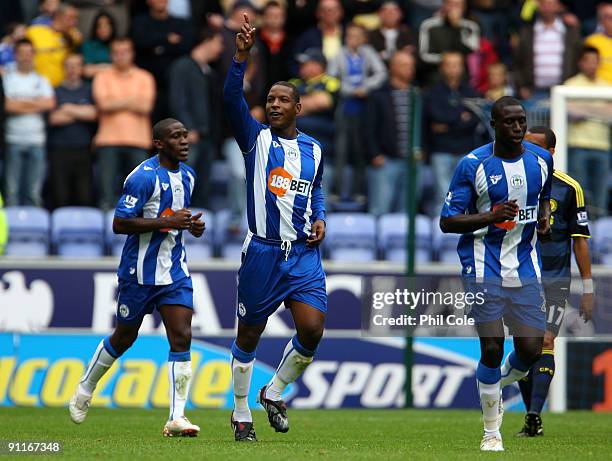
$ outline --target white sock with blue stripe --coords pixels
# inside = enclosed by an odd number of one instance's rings
[[[170,351],[168,358],[168,377],[170,386],[169,390],[170,404],[169,421],[178,419],[184,416],[184,411],[189,392],[192,375],[191,358],[190,351],[184,352],[174,352]]]
[[[254,351],[248,353],[239,348],[234,341],[231,348],[232,354],[232,362],[231,360],[234,397],[234,401],[233,420],[240,422],[252,422],[252,417],[248,403],[248,399],[256,352]]]
[[[313,357],[316,351],[310,350],[301,345],[296,334],[288,343],[284,351],[282,359],[273,377],[266,390],[266,398],[274,401],[278,401],[282,399],[282,393],[287,385],[295,381],[304,371],[313,360]]]
[[[93,356],[79,384],[80,389],[84,394],[92,395],[98,382],[101,378],[108,370],[119,356],[110,343],[108,335],[99,343]]]
[[[520,360],[517,355],[514,349],[506,358],[501,368],[501,386],[502,388],[525,377],[529,371],[529,367],[525,366]]]
[[[479,362],[476,371],[477,383],[483,417],[485,434],[489,434],[499,436],[499,413],[500,393],[501,389],[500,384],[500,368],[490,368]]]

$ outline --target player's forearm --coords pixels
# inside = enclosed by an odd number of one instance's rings
[[[163,217],[157,218],[142,218],[138,217],[130,218],[122,218],[115,216],[113,222],[113,232],[116,234],[138,234],[150,232],[171,227],[167,218]]]
[[[590,252],[588,244],[587,238],[581,237],[573,237],[573,249],[576,262],[582,279],[591,279],[591,265]]]
[[[483,212],[485,213],[471,214],[462,214],[450,217],[444,217],[440,218],[440,227],[443,233],[460,233],[460,234],[473,232],[488,226],[494,223],[494,216],[492,212]]]

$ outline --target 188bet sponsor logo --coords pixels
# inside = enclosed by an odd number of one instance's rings
[[[298,178],[294,178],[289,172],[282,167],[277,167],[270,171],[267,184],[269,191],[279,197],[284,197],[289,191],[302,195],[307,195],[310,185],[310,181]]]

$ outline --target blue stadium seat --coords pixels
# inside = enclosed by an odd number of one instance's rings
[[[123,234],[115,234],[112,229],[113,222],[115,210],[110,210],[106,213],[105,222],[105,226],[106,244],[109,249],[112,256],[121,256],[122,251],[127,235]]]
[[[603,217],[598,219],[592,227],[594,253],[599,263],[606,265],[612,265],[612,217]]]
[[[326,236],[324,243],[330,259],[355,262],[366,262],[375,260],[377,251],[376,238],[376,220],[374,216],[366,213],[335,213],[328,216],[326,228]]]
[[[229,228],[230,216],[230,210],[225,209],[216,213],[214,236],[214,244],[218,251],[219,256],[226,259],[236,260],[240,261],[243,243],[248,230],[248,226],[245,212],[239,232],[231,232]]]
[[[104,213],[100,209],[85,207],[63,207],[55,210],[51,216],[52,241],[59,256],[69,258],[92,258],[104,255],[105,219]]]
[[[187,231],[183,232],[185,239],[185,243],[188,261],[194,261],[211,258],[213,255],[213,248],[215,224],[215,217],[212,211],[205,209],[191,208],[192,215],[202,212],[203,214],[201,219],[205,222],[206,228],[202,237],[197,238]]]
[[[435,217],[432,221],[433,235],[435,252],[436,252],[438,261],[448,263],[459,264],[460,262],[457,252],[457,245],[460,235],[458,234],[444,234],[439,227],[439,218]]]
[[[7,256],[30,257],[43,257],[49,254],[50,226],[50,219],[48,211],[45,209],[33,207],[8,207],[5,209],[9,228],[9,240],[5,252]]]
[[[408,223],[407,215],[403,213],[394,213],[381,216],[378,222],[378,240],[379,248],[384,259],[388,261],[401,262],[405,262],[406,258]],[[432,261],[432,256],[433,250],[431,232],[431,223],[429,218],[424,215],[417,215],[415,227],[415,261],[418,263],[427,263]]]

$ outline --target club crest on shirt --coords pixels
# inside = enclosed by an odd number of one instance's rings
[[[285,153],[286,156],[291,160],[295,160],[298,158],[299,154],[295,149],[288,149]]]
[[[558,205],[556,200],[551,198],[550,201],[550,205],[551,213],[553,213],[557,210],[558,206]]]
[[[511,185],[514,189],[519,189],[523,187],[525,183],[525,182],[524,178],[520,175],[516,174],[511,177],[510,183]]]
[[[294,177],[282,167],[277,167],[270,171],[267,183],[269,191],[279,197],[283,197],[289,192],[293,192],[300,195],[307,195],[310,187],[310,181]]]

